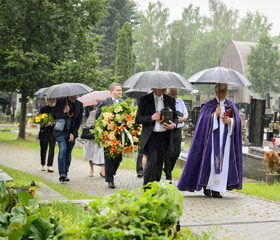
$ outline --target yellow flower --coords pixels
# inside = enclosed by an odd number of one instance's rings
[[[134,142],[138,142],[139,140],[140,139],[134,136],[132,137],[133,141]]]

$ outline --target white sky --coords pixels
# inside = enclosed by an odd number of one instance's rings
[[[240,17],[245,17],[247,12],[249,11],[253,13],[257,11],[264,15],[268,17],[269,23],[273,23],[271,34],[274,36],[280,33],[280,0],[219,0],[227,5],[228,9],[232,8],[239,10]],[[189,4],[193,4],[195,6],[199,6],[201,14],[209,15],[208,0],[160,0],[164,5],[165,7],[169,8],[170,12],[170,21],[181,19],[182,10],[188,6]],[[135,0],[136,4],[137,2],[140,10],[146,10],[149,2],[155,3],[159,0]]]

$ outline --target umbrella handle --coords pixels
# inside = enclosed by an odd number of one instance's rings
[[[224,114],[224,117],[221,117],[219,113],[219,118],[224,119],[226,116],[226,111]]]

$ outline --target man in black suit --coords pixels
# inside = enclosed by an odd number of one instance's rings
[[[139,148],[144,149],[147,160],[144,172],[144,185],[154,181],[160,181],[162,173],[163,162],[168,161],[170,155],[168,151],[170,146],[172,150],[172,131],[176,126],[178,122],[175,105],[175,99],[165,94],[166,89],[153,89],[153,92],[144,96],[140,98],[136,119],[137,124],[142,124],[141,143]],[[169,107],[173,112],[172,121],[168,123],[161,124],[158,120],[160,120],[160,112],[164,107]]]
[[[116,158],[111,158],[105,154],[105,181],[108,182],[108,187],[111,188],[115,188],[114,181],[114,177],[122,159],[122,155]],[[111,97],[108,97],[107,99],[100,101],[96,113],[96,119],[98,119],[101,113],[102,107],[104,106],[108,106],[112,105],[116,102],[118,103],[122,101],[121,97],[122,95],[122,89],[120,84],[118,83],[114,83],[110,85],[109,89],[111,93]]]

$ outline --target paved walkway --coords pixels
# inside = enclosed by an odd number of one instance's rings
[[[205,198],[202,192],[188,193],[190,192],[181,192],[184,196],[184,208],[180,223],[183,226],[189,226],[196,234],[201,234],[201,230],[206,231],[210,226],[217,225],[224,229],[215,232],[215,236],[221,240],[223,235],[231,239],[259,239],[272,240],[279,239],[280,213],[280,202],[272,201],[250,196],[236,192],[229,192],[223,195],[223,199]],[[40,171],[40,155],[38,150],[32,150],[19,146],[2,143],[0,141],[0,165],[2,165],[36,175],[56,184],[63,184],[68,185],[71,189],[82,191],[90,195],[102,196],[115,193],[120,189],[136,190],[142,186],[143,180],[136,177],[136,171],[120,169],[117,172],[115,180],[116,189],[109,189],[103,178],[99,176],[100,167],[95,167],[94,177],[88,177],[89,167],[88,161],[73,158],[69,174],[70,182],[66,183],[60,183],[58,179],[57,164],[57,156],[55,156],[54,167],[55,173],[49,173]]]

